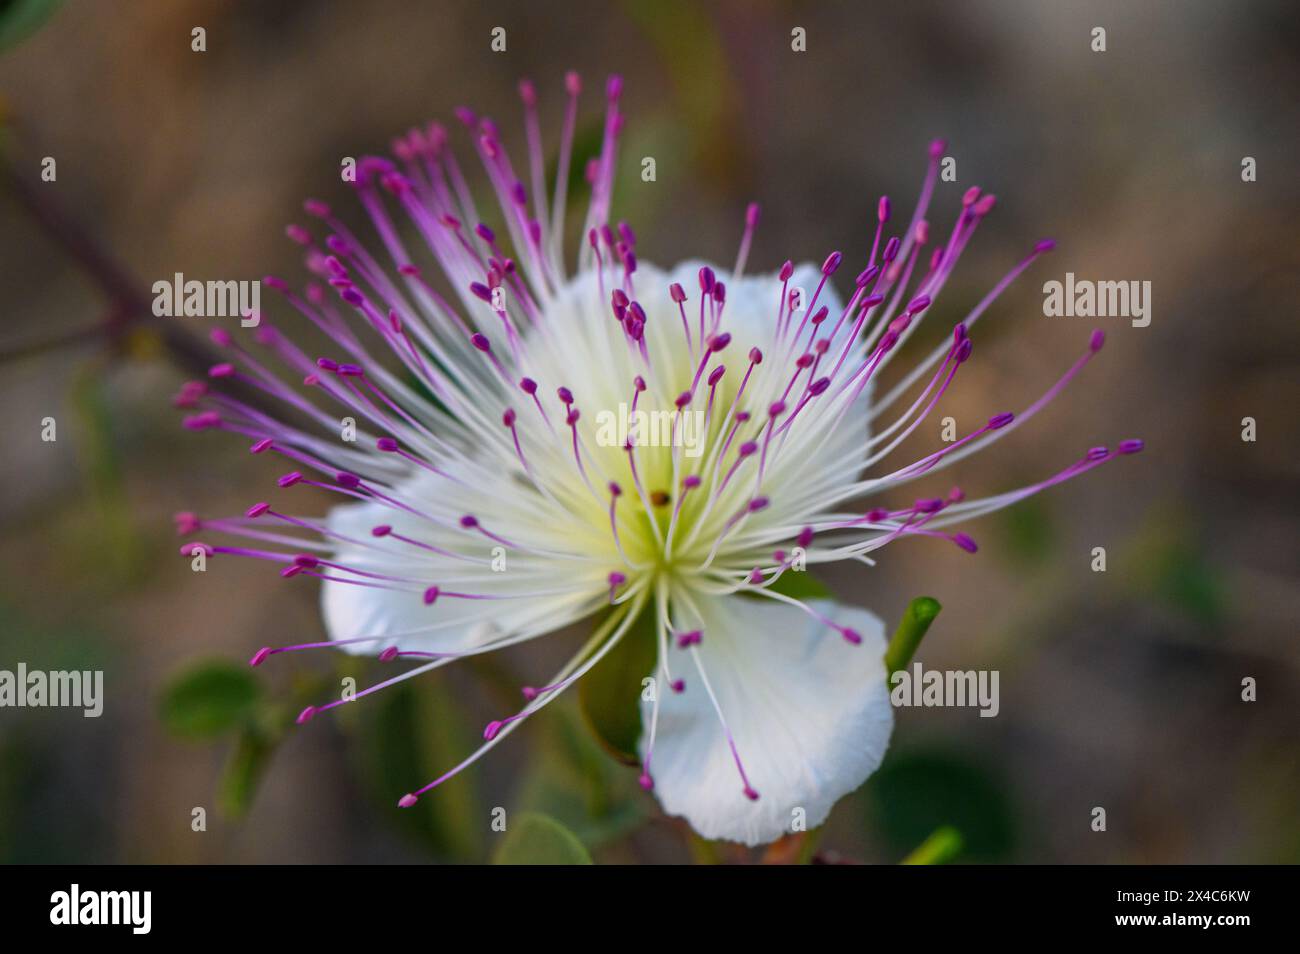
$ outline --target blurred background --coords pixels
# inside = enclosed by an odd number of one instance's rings
[[[557,140],[567,68],[586,78],[578,152],[594,153],[604,75],[623,73],[628,120],[614,213],[636,226],[643,261],[733,260],[747,201],[764,206],[750,271],[843,251],[851,264],[868,252],[877,197],[888,192],[901,219],[915,202],[930,139],[946,136],[959,179],[939,185],[930,220],[945,233],[971,184],[1000,196],[931,315],[935,341],[1040,237],[1059,242],[979,323],[974,358],[940,410],[966,423],[1031,403],[1082,350],[1094,325],[1108,330],[1107,349],[1051,409],[998,445],[943,474],[976,495],[1013,488],[1067,464],[1089,445],[1142,436],[1148,451],[973,526],[980,554],[918,540],[888,548],[878,566],[829,578],[838,595],[895,622],[912,596],[931,595],[945,606],[917,655],[927,668],[1000,669],[1001,714],[982,720],[974,709],[902,709],[883,769],[836,810],[814,846],[820,859],[895,863],[941,825],[957,828],[967,862],[1300,862],[1300,601],[1297,509],[1300,31],[1294,3],[764,2],[437,3],[151,0],[117,3],[0,3],[0,394],[6,419],[0,465],[0,669],[103,669],[106,701],[98,720],[73,709],[0,710],[0,860],[7,862],[264,862],[483,861],[494,855],[490,808],[544,813],[570,829],[599,862],[750,861],[758,856],[694,841],[591,739],[575,698],[553,706],[463,777],[406,813],[393,800],[471,750],[483,725],[584,637],[570,632],[482,663],[449,668],[290,732],[296,710],[333,694],[341,675],[373,682],[378,664],[305,654],[251,671],[243,663],[256,648],[321,638],[315,593],[252,561],[216,560],[200,575],[177,552],[172,513],[235,514],[262,497],[280,470],[224,434],[183,432],[169,397],[207,361],[202,320],[149,321],[137,304],[156,279],[302,276],[296,248],[283,234],[309,195],[362,222],[338,176],[340,158],[385,152],[391,135],[469,104],[522,142],[518,78],[537,81],[548,145]],[[1070,271],[1085,279],[1151,281],[1152,323],[1043,317],[1041,285]],[[268,290],[263,307],[285,329],[297,325]],[[899,454],[935,446],[939,417]],[[641,182],[639,157],[656,157],[657,182]],[[58,420],[57,442],[40,440],[44,417]],[[1107,809],[1107,832],[1091,831],[1093,807]],[[191,51],[192,28],[206,28],[207,52]],[[1258,181],[1242,182],[1243,157],[1256,159]],[[57,159],[57,181],[40,180],[45,156]],[[1242,702],[1243,678],[1257,680],[1258,701]],[[1107,548],[1107,572],[1090,569],[1096,546]],[[791,51],[793,28],[806,29],[807,52]],[[495,26],[506,29],[506,52],[489,49]],[[1090,49],[1095,26],[1106,28],[1106,52]],[[1257,441],[1242,441],[1243,417],[1256,419]],[[192,831],[194,808],[206,809],[207,831]]]

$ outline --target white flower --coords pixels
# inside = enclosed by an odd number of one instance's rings
[[[742,274],[758,212],[750,207],[738,262],[730,271],[690,261],[667,272],[637,261],[632,229],[607,223],[621,116],[618,79],[609,82],[603,151],[588,169],[591,196],[576,273],[567,276],[561,241],[579,83],[571,74],[556,186],[547,196],[533,89],[522,85],[528,146],[527,172],[516,172],[494,124],[458,110],[499,199],[492,228],[480,216],[441,126],[414,131],[394,144],[395,158],[362,161],[356,187],[390,262],[382,262],[321,203],[307,203],[326,235],[291,226],[318,280],[299,295],[277,278],[267,281],[334,341],[338,354],[315,360],[263,320],[257,342],[306,386],[299,389],[223,331],[213,336],[233,357],[211,373],[261,390],[316,426],[292,426],[238,398],[188,384],[177,403],[203,407],[186,424],[236,432],[292,462],[279,486],[310,485],[344,498],[322,521],[258,503],[242,518],[206,520],[183,514],[184,532],[207,528],[259,540],[253,547],[186,545],[280,562],[283,576],[318,576],[330,645],[416,665],[355,697],[466,657],[518,644],[590,617],[600,620],[589,643],[545,686],[525,689],[520,710],[488,725],[483,745],[443,775],[400,799],[406,806],[484,754],[597,665],[642,618],[653,620],[659,641],[654,690],[642,703],[642,784],[704,836],[758,845],[789,832],[796,817],[813,828],[881,763],[892,727],[881,621],[865,609],[786,595],[787,575],[841,559],[871,565],[873,552],[904,536],[940,537],[974,552],[972,538],[947,529],[1139,448],[1098,449],[1038,484],[984,499],[904,497],[903,486],[997,439],[1052,399],[1101,346],[1100,334],[1063,378],[1016,420],[1006,413],[917,461],[891,464],[893,450],[926,419],[972,351],[968,330],[1008,283],[1051,245],[1041,242],[890,394],[873,401],[873,382],[922,320],[994,199],[971,190],[948,238],[931,246],[926,215],[941,150],[933,147],[920,201],[906,229],[889,239],[889,202],[882,199],[871,249],[845,300],[831,284],[843,257],[756,278]],[[341,416],[357,421],[356,443],[338,439]],[[260,650],[254,661],[321,643]],[[305,710],[299,721],[341,704],[341,700]],[[870,495],[884,501],[865,511],[857,503]]]

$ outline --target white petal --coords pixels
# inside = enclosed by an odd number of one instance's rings
[[[668,813],[683,816],[703,837],[758,845],[790,833],[799,808],[809,831],[824,821],[836,801],[856,788],[880,765],[894,724],[883,664],[885,642],[881,620],[865,610],[819,600],[810,604],[823,614],[861,634],[862,644],[852,646],[839,634],[791,605],[750,597],[727,597],[701,603],[703,640],[698,651],[758,800],[748,800],[721,726],[688,651],[669,648],[673,677],[685,679],[686,689],[680,695],[664,688],[650,770],[660,802]],[[644,703],[643,724],[649,727],[650,704]]]
[[[440,586],[444,591],[492,595],[505,598],[477,600],[440,596],[433,606],[423,603],[423,592],[407,592],[326,580],[321,587],[322,611],[331,640],[384,636],[385,641],[346,644],[344,650],[373,656],[389,646],[412,651],[455,653],[525,633],[536,635],[561,627],[587,614],[605,590],[597,575],[587,587],[574,588],[575,580],[592,569],[571,567],[561,560],[510,553],[506,572],[494,572],[489,565],[455,561],[399,544],[380,552],[345,542],[331,557],[332,561],[368,571],[417,579]],[[356,540],[369,541],[373,526],[387,524],[403,535],[490,561],[494,544],[468,545],[464,534],[440,531],[427,521],[375,503],[359,503],[333,508],[326,521],[331,531]],[[421,499],[419,490],[409,493],[413,499]],[[422,499],[436,499],[430,489]]]

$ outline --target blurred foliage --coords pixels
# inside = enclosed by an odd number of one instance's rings
[[[62,4],[63,0],[5,0],[0,6],[0,52],[16,46],[42,26]]]
[[[1006,861],[1011,857],[1017,843],[1016,812],[1002,784],[978,765],[944,749],[894,750],[866,787],[872,827],[880,833],[892,854],[902,855],[909,853],[938,829],[949,827],[961,833],[965,859],[986,862]]]
[[[950,863],[960,855],[963,845],[963,838],[958,830],[950,826],[943,826],[935,831],[920,845],[899,863],[906,865],[934,865]]]
[[[217,792],[217,805],[222,814],[230,818],[239,818],[245,815],[250,808],[259,783],[266,771],[279,740],[257,726],[246,726],[240,729],[219,781]]]
[[[1057,544],[1057,535],[1052,518],[1050,505],[1044,498],[1036,496],[1020,501],[1014,506],[1001,511],[997,514],[999,528],[1004,544],[1001,550],[1013,564],[1026,568],[1042,566]]]
[[[834,599],[834,594],[830,587],[807,571],[799,571],[787,570],[765,589],[770,592],[801,600]],[[756,599],[767,599],[765,597],[742,590],[740,595],[751,596]]]
[[[112,859],[113,832],[108,816],[96,802],[100,793],[76,793],[70,798],[53,798],[78,781],[78,769],[102,767],[102,763],[89,758],[75,765],[66,753],[51,743],[51,736],[34,726],[34,720],[9,720],[7,727],[21,729],[0,734],[0,864],[78,864]]]
[[[396,805],[399,796],[446,772],[462,759],[465,740],[474,737],[474,731],[449,691],[448,681],[434,675],[393,685],[367,699],[359,711],[358,751],[363,775],[382,814],[395,829],[405,832],[426,851],[439,858],[481,861],[483,851],[484,813],[474,770],[466,770],[438,787],[436,791],[405,810]]]
[[[653,805],[639,787],[637,772],[612,760],[567,701],[561,700],[548,708],[547,730],[532,751],[517,796],[518,803],[532,810],[542,811],[552,816],[572,830],[583,843],[594,847],[632,831],[648,819]]]
[[[578,695],[582,711],[596,737],[616,759],[630,765],[638,763],[637,745],[642,731],[640,699],[643,689],[642,680],[654,675],[658,652],[655,614],[645,611],[631,626],[618,643],[578,684]]]
[[[571,152],[570,165],[566,182],[566,220],[579,212],[588,200],[588,188],[586,180],[586,168],[589,161],[599,156],[604,134],[604,124],[602,118],[576,122]],[[546,169],[545,181],[552,190],[558,177],[559,152],[557,148],[553,152]],[[583,236],[579,238],[579,245],[585,245],[587,239]]]
[[[623,8],[643,33],[671,77],[676,79],[674,110],[681,119],[674,125],[692,132],[695,138],[694,163],[722,190],[748,189],[749,160],[737,127],[740,93],[716,20],[705,6],[681,0],[624,0]]]
[[[160,707],[161,719],[169,731],[180,737],[197,740],[208,739],[230,731],[249,722],[261,697],[260,685],[248,669],[226,661],[213,661],[198,664],[175,679],[163,692]]]
[[[81,711],[5,710],[0,721],[0,863],[80,863],[112,859],[112,835],[99,784],[84,786],[84,774],[104,771],[111,752],[95,735],[108,720],[84,720]],[[4,639],[0,668],[12,668],[19,659],[45,670],[111,670],[131,663],[116,653],[116,641],[101,619],[70,618],[54,624],[0,602],[0,632]]]
[[[1172,507],[1152,512],[1133,538],[1134,542],[1124,556],[1124,576],[1135,596],[1156,599],[1204,627],[1214,629],[1222,627],[1227,617],[1230,597],[1225,570],[1213,564],[1211,548],[1204,545],[1197,539],[1205,532],[1198,524]]]
[[[9,658],[7,662],[0,661],[1,667],[20,659],[41,659],[40,668],[48,670],[68,669],[103,670],[115,659],[121,664],[113,635],[102,618],[75,615],[55,623],[36,616],[0,601],[0,631],[4,636],[4,651]]]
[[[258,679],[246,668],[221,659],[197,664],[172,679],[161,693],[158,706],[161,723],[175,736],[190,741],[202,742],[231,740],[231,749],[217,785],[217,806],[225,817],[239,818],[246,814],[274,752],[292,724],[291,706],[285,702],[267,698]],[[318,690],[315,684],[305,681],[300,686],[300,692],[313,693]]]
[[[107,588],[141,581],[146,575],[146,554],[127,495],[121,456],[121,443],[115,431],[112,408],[104,373],[107,366],[102,360],[95,360],[81,369],[72,383],[71,401],[77,437],[76,446],[92,519],[80,529],[79,539],[75,541],[78,552],[95,554],[94,573],[89,576],[97,585]],[[98,556],[102,553],[111,553],[114,559],[106,561]]]
[[[508,829],[493,857],[493,864],[506,865],[589,865],[593,862],[586,849],[573,833],[552,818],[541,814],[528,812],[521,814],[508,824]]]
[[[1155,556],[1152,567],[1154,593],[1172,606],[1186,613],[1193,618],[1210,626],[1219,626],[1224,620],[1226,595],[1221,573],[1211,566],[1204,549],[1183,541],[1177,541],[1160,550]]]

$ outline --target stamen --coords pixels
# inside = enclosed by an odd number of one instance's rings
[[[757,203],[752,203],[746,208],[745,228],[736,262],[732,272],[737,282],[743,275],[753,237],[754,231],[758,223],[761,209]]]

